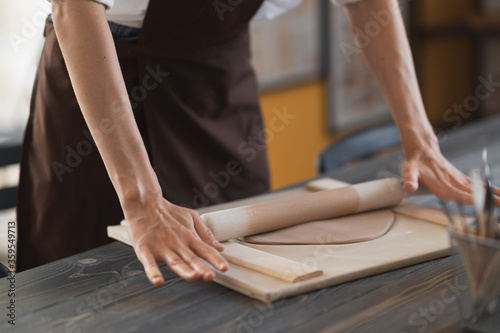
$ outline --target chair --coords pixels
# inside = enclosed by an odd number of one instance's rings
[[[11,277],[12,275],[12,273],[4,264],[0,263],[0,279],[6,277]]]
[[[324,173],[339,168],[354,160],[361,159],[366,159],[371,157],[378,152],[388,148],[400,146],[400,140],[398,130],[394,123],[385,124],[365,129],[347,136],[329,146],[320,152],[318,160],[318,173]]]
[[[0,168],[19,163],[21,152],[21,142],[17,140],[9,140],[9,141],[0,143]],[[4,188],[0,188],[0,211],[5,209],[12,208],[16,207],[17,185],[15,186],[11,186]]]
[[[19,163],[21,152],[21,141],[20,136],[16,138],[12,138],[7,141],[0,142],[0,169],[5,167]],[[17,185],[10,185],[6,187],[0,188],[0,212],[9,209],[15,208],[17,199]],[[0,278],[11,276],[13,275],[8,268],[0,262]]]

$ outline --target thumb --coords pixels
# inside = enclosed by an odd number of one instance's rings
[[[413,163],[406,161],[403,164],[401,171],[401,175],[403,180],[403,189],[407,192],[414,192],[418,189],[419,185],[418,182],[419,176],[419,172],[417,168]]]
[[[217,241],[211,230],[207,227],[205,223],[199,215],[195,212],[192,213],[195,229],[196,231],[202,240],[209,245],[215,248],[219,251],[223,251],[225,246],[218,241]]]

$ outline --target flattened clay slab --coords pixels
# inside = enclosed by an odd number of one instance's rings
[[[243,241],[250,243],[273,245],[297,245],[320,244],[345,244],[362,242],[376,239],[387,233],[394,223],[395,217],[393,212],[389,209],[380,210],[357,214],[333,219],[310,222],[282,229],[255,235],[243,237]]]

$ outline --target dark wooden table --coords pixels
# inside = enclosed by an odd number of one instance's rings
[[[0,280],[0,305],[1,311],[0,332],[136,332],[332,332],[426,332],[461,331],[456,297],[465,287],[455,282],[450,258],[443,258],[278,301],[272,304],[261,303],[214,283],[191,283],[183,281],[163,266],[166,284],[158,288],[150,285],[131,247],[116,242],[18,274],[12,284],[6,279]],[[493,176],[500,180],[500,117],[495,117],[449,132],[441,140],[443,153],[462,170],[468,172],[471,168],[479,165],[482,146],[488,146]],[[402,154],[394,154],[350,168],[333,172],[328,176],[354,183],[391,175],[398,175]],[[8,323],[9,301],[15,299],[15,327]],[[436,204],[433,195],[423,194],[412,199],[419,203]],[[11,287],[15,290],[15,298],[7,296]]]

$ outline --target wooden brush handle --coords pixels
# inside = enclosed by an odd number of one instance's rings
[[[381,179],[342,188],[324,191],[260,203],[203,214],[201,217],[218,241],[222,241],[283,228],[311,221],[333,218],[370,210],[394,206],[400,203],[403,198],[403,192],[401,182],[394,178]]]

